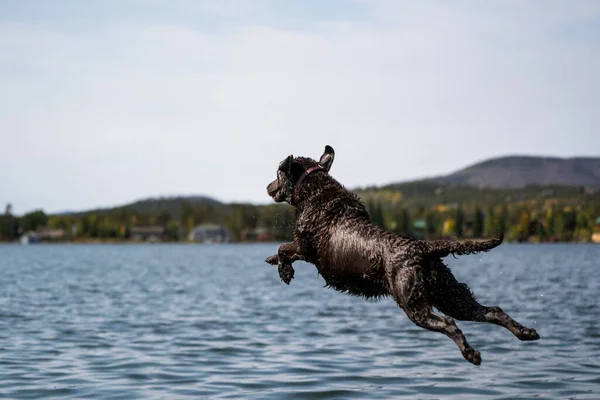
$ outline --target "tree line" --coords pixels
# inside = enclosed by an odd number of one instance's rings
[[[494,206],[472,206],[454,205],[450,207],[438,207],[431,209],[420,207],[409,209],[401,206],[384,209],[378,202],[371,202],[368,206],[373,222],[385,229],[401,234],[406,234],[427,239],[446,238],[472,238],[491,237],[503,232],[507,241],[528,242],[588,242],[593,232],[600,231],[600,225],[597,221],[599,214],[596,208],[590,209],[580,206],[576,207],[559,203],[544,209],[522,204]]]
[[[507,241],[559,242],[588,241],[594,231],[600,230],[600,223],[596,222],[600,214],[600,200],[598,195],[553,197],[549,196],[517,197],[498,202],[498,197],[466,196],[463,201],[435,202],[435,194],[422,196],[422,201],[414,197],[403,197],[401,191],[377,190],[371,189],[357,192],[364,202],[374,223],[390,231],[425,238],[468,238],[489,237],[503,231]],[[160,226],[164,228],[164,241],[184,241],[191,230],[196,226],[209,223],[223,225],[230,233],[234,242],[251,240],[256,237],[247,233],[263,230],[271,240],[284,241],[293,239],[294,211],[291,206],[278,204],[269,205],[206,203],[196,203],[184,201],[177,208],[139,211],[130,207],[63,215],[48,215],[41,209],[19,216],[14,216],[9,205],[0,220],[0,241],[15,241],[24,233],[44,228],[64,231],[66,240],[130,240],[132,228],[138,226]],[[447,191],[438,200],[449,199]],[[494,201],[471,201],[475,199],[494,199]]]
[[[110,241],[129,240],[132,235],[132,228],[142,226],[159,226],[164,228],[164,241],[183,241],[194,227],[205,224],[222,224],[230,233],[233,241],[238,242],[243,241],[247,233],[261,229],[267,232],[272,239],[278,241],[289,240],[292,235],[294,220],[293,210],[290,206],[279,205],[257,206],[249,204],[235,204],[221,205],[193,204],[185,202],[176,216],[166,210],[155,212],[140,212],[126,208],[122,208],[101,212],[89,212],[77,214],[57,215],[48,215],[41,209],[18,216],[11,214],[9,205],[6,212],[0,218],[0,241],[15,241],[23,234],[45,230],[64,230],[64,239],[77,241],[94,240],[105,240]]]

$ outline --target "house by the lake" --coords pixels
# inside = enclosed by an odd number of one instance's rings
[[[133,240],[137,241],[158,242],[164,240],[166,232],[165,227],[158,225],[146,225],[144,226],[134,226],[130,228],[130,236]]]
[[[55,242],[63,240],[67,237],[65,230],[61,229],[55,229],[44,227],[39,227],[34,231],[28,231],[24,233],[20,236],[20,243],[25,244],[45,242]]]
[[[416,238],[420,239],[424,239],[426,235],[427,231],[427,224],[426,220],[422,219],[418,219],[414,221],[413,221],[411,229],[411,235]]]

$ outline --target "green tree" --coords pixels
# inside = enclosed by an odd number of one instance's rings
[[[166,228],[171,219],[171,216],[168,210],[164,209],[158,215],[156,219],[156,223]]]
[[[41,210],[35,210],[35,211],[28,213],[24,215],[20,218],[19,224],[22,228],[24,232],[36,230],[38,227],[42,227],[47,225],[48,220],[48,216]]]
[[[576,219],[574,214],[561,208],[557,208],[555,213],[555,217],[554,228],[555,234],[559,240],[564,241],[568,241],[572,238],[574,231],[575,223]]]
[[[487,237],[491,237],[495,236],[498,232],[497,231],[496,217],[494,213],[494,210],[492,206],[488,206],[485,216],[484,221],[484,235]]]
[[[227,220],[226,225],[230,232],[232,236],[232,241],[240,241],[242,237],[242,233],[244,229],[244,211],[242,205],[235,204],[230,207],[232,208],[228,216]]]
[[[509,223],[509,213],[508,206],[504,203],[503,203],[500,210],[497,220],[496,226],[499,233],[502,232],[506,233]]]
[[[425,216],[426,226],[426,232],[428,236],[433,236],[435,235],[437,230],[436,223],[436,216],[434,212],[428,211]]]
[[[478,238],[483,236],[484,228],[484,215],[482,211],[478,206],[477,208],[476,206],[474,215],[473,236],[477,238]]]
[[[367,207],[371,220],[374,224],[385,229],[385,225],[381,202],[379,201],[370,200],[370,201]]]
[[[458,206],[457,210],[456,210],[454,219],[455,223],[454,228],[454,235],[458,238],[462,238],[464,234],[464,213],[461,206]]]
[[[12,206],[9,202],[6,207],[4,215],[0,216],[0,240],[6,240],[10,241],[14,240],[17,236],[18,232],[18,222],[16,218],[12,214]]]
[[[551,208],[546,211],[546,232],[548,236],[554,237],[556,234],[556,227],[557,223],[556,218],[556,211],[554,207]]]
[[[525,240],[529,237],[530,233],[529,231],[530,221],[530,215],[528,210],[522,210],[520,215],[519,222],[517,229],[517,233],[519,241],[520,240]]]
[[[547,240],[547,234],[546,229],[543,223],[538,219],[536,221],[536,229],[535,233],[541,243]]]
[[[402,207],[399,212],[396,218],[396,225],[395,232],[399,234],[406,235],[410,235],[410,221],[411,219],[408,210],[404,207]]]
[[[554,228],[555,229],[555,233],[559,240],[560,240],[564,237],[565,231],[565,219],[562,210],[558,209],[556,211],[555,225]]]
[[[426,212],[425,210],[425,206],[423,204],[419,204],[416,208],[414,215],[415,219],[419,219],[424,217]]]
[[[96,237],[105,239],[114,238],[118,236],[118,227],[114,224],[112,224],[108,217],[102,217],[98,219],[96,226],[95,238]]]
[[[253,230],[257,228],[258,220],[258,216],[259,212],[257,207],[253,205],[244,205],[242,210],[243,214],[243,225],[244,229]]]
[[[182,225],[186,225],[187,221],[191,218],[193,218],[194,213],[194,209],[192,205],[191,205],[189,201],[185,201],[181,203],[180,212],[180,222]]]
[[[590,225],[591,219],[589,213],[585,210],[581,210],[581,211],[577,213],[576,224],[576,228],[586,229],[590,228],[591,224]]]
[[[166,235],[168,239],[172,241],[176,241],[180,240],[180,231],[178,222],[173,220],[171,220],[167,223],[166,230]]]
[[[82,235],[92,238],[98,238],[98,219],[96,215],[91,213],[85,215],[82,219]]]
[[[563,222],[564,224],[563,229],[562,240],[567,241],[571,241],[575,233],[577,226],[577,215],[575,210],[571,208],[563,211]]]
[[[383,202],[379,201],[376,206],[377,224],[379,226],[384,229],[386,229],[385,218],[383,211],[382,203]]]

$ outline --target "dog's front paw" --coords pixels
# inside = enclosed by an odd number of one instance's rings
[[[532,328],[523,327],[519,329],[520,333],[516,335],[518,339],[522,340],[523,341],[531,341],[538,340],[540,337],[536,330]]]
[[[270,256],[265,259],[265,262],[272,265],[277,265],[279,261],[279,259],[278,254],[273,254],[275,255]]]
[[[278,272],[280,277],[282,281],[288,285],[289,285],[294,276],[295,271],[294,271],[293,267],[289,264],[281,264],[281,262],[278,266]]]

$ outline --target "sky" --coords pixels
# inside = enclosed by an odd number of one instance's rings
[[[224,201],[270,203],[265,187],[275,176],[277,165],[288,154],[318,158],[328,144],[337,152],[330,174],[349,188],[408,180],[449,173],[490,157],[517,154],[600,157],[600,1],[513,0],[464,1],[340,0],[294,2],[281,0],[52,0],[0,0],[0,208],[9,201],[18,215],[39,208],[52,212],[118,205],[147,197],[202,194]]]

